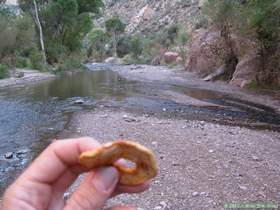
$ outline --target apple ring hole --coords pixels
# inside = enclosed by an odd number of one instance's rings
[[[123,159],[119,159],[116,163],[117,167],[122,171],[129,173],[133,173],[131,172],[136,171],[137,167],[137,164],[134,162],[130,160],[122,158]]]

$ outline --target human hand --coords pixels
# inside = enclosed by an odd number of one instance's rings
[[[113,167],[103,167],[90,172],[85,178],[77,189],[71,196],[69,200],[65,203],[63,195],[80,174],[88,171],[79,164],[79,157],[82,152],[93,150],[100,146],[98,142],[90,138],[80,138],[53,142],[47,149],[45,149],[39,156],[27,169],[6,191],[3,198],[3,210],[22,210],[20,209],[29,210],[33,209],[44,210],[46,209],[51,210],[99,210],[103,208],[105,203],[110,197],[123,193],[136,193],[146,191],[149,187],[149,183],[137,186],[123,186],[118,184],[119,176],[118,171]],[[130,207],[116,207],[110,210],[130,210],[135,209]]]

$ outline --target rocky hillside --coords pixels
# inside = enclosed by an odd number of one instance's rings
[[[98,20],[98,24],[103,25],[105,20],[109,18],[116,15],[121,17],[123,21],[125,21],[127,25],[126,31],[129,33],[135,33],[139,32],[144,33],[156,32],[161,30],[173,24],[178,24],[183,26],[188,30],[192,29],[199,25],[201,20],[201,13],[200,9],[203,1],[201,0],[174,0],[170,1],[166,0],[105,0],[104,16]]]
[[[119,16],[127,25],[126,32],[130,34],[154,34],[171,26],[176,25],[182,28],[191,35],[192,41],[188,47],[185,66],[187,70],[192,71],[196,73],[207,81],[218,79],[223,79],[235,85],[243,87],[247,86],[257,81],[262,80],[260,74],[260,50],[256,36],[245,36],[232,28],[229,31],[228,40],[223,36],[222,29],[219,27],[202,13],[202,6],[206,0],[105,0],[105,6],[102,17],[97,22],[97,24],[104,27],[104,21],[113,16]],[[280,52],[280,50],[276,50],[275,55],[271,56],[271,62],[268,58],[265,74],[269,76],[275,82],[280,85],[280,76],[275,69],[277,66],[275,61]],[[159,58],[162,58],[161,54],[165,54],[158,50]],[[157,64],[162,64],[160,60]]]

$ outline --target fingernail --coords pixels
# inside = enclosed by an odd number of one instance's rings
[[[105,167],[97,169],[93,179],[93,183],[97,191],[102,192],[106,192],[116,185],[119,177],[118,172],[115,167]]]

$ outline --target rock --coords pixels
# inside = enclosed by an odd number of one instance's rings
[[[176,62],[178,64],[182,64],[183,60],[182,57],[177,57]]]
[[[29,149],[24,149],[17,151],[16,154],[19,155],[24,155],[28,153],[29,151]]]
[[[226,65],[224,64],[214,72],[207,76],[208,77],[203,78],[204,81],[212,81],[214,80],[225,73],[226,71]]]
[[[247,57],[243,58],[239,62],[237,65],[235,72],[234,72],[232,80],[230,82],[231,84],[242,87],[243,88],[250,84],[251,82],[255,80],[257,71],[256,69],[258,69],[260,64],[260,59],[257,54],[256,56],[248,55]]]
[[[161,56],[157,56],[152,60],[151,65],[152,65],[156,66],[161,65],[162,56],[161,58]]]
[[[249,188],[245,187],[247,186],[239,185],[239,188],[243,190],[247,190]]]
[[[252,159],[255,161],[260,161],[260,158],[254,155],[253,154]]]
[[[239,61],[237,65],[232,79],[230,83],[241,87],[245,87],[246,86],[256,78],[256,73],[257,73],[260,66],[260,60],[258,50],[257,41],[251,38],[250,39],[245,36],[242,36],[233,34],[231,35],[232,39],[232,42],[234,50],[234,52],[238,60]]]
[[[5,159],[12,159],[13,157],[13,152],[8,152],[4,155]]]
[[[154,16],[155,12],[154,10],[148,7],[147,6],[144,10],[143,15],[143,20],[146,21],[150,20],[153,16]]]
[[[197,192],[193,192],[192,195],[194,197],[198,196],[200,194]]]
[[[193,37],[189,52],[189,60],[187,63],[187,69],[193,72],[196,72],[199,76],[204,77],[213,73],[219,68],[224,65],[227,58],[230,53],[230,51],[227,45],[226,41],[221,35],[220,31],[214,30],[210,31],[203,29],[196,31]]]
[[[162,209],[166,209],[167,205],[168,206],[166,202],[165,201],[161,201],[160,204],[162,207]]]
[[[200,195],[203,196],[207,196],[207,193],[205,192],[201,192]]]
[[[166,122],[160,121],[157,123],[160,125],[166,125],[170,124],[170,122]]]
[[[128,115],[123,115],[124,122],[125,121],[130,123],[131,122],[137,122],[137,120],[133,118],[126,116]]]
[[[132,122],[137,122],[137,120],[133,118],[128,118],[124,119],[124,120],[129,123]]]
[[[166,52],[164,55],[164,59],[165,63],[169,64],[174,63],[176,63],[177,59],[179,56],[180,55],[176,52]]]
[[[111,57],[107,58],[104,62],[108,64],[117,64],[118,65],[123,64],[123,63],[122,59],[114,57]]]
[[[168,206],[166,202],[165,201],[161,201],[159,205],[155,207],[154,206],[154,210],[165,210]]]
[[[63,199],[66,201],[70,198],[71,194],[70,192],[66,192],[65,194],[64,192]]]
[[[85,103],[85,101],[81,99],[79,99],[75,101],[74,104],[80,105]]]
[[[145,22],[149,21],[155,15],[155,11],[147,5],[143,7],[142,7],[136,15],[131,18],[130,22],[131,23],[127,25],[126,30],[129,33],[133,32],[139,25],[140,23],[144,21]]]
[[[22,78],[26,75],[25,74],[21,69],[13,69],[15,70],[11,70],[10,73],[10,77],[17,78]]]

